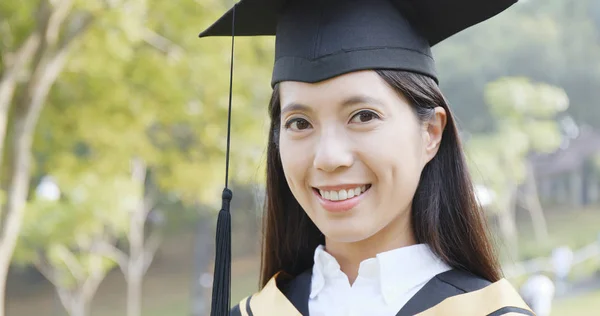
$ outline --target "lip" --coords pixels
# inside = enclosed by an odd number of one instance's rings
[[[370,185],[367,183],[349,183],[351,184],[346,184],[330,186],[315,186],[314,188],[319,190],[330,191],[335,191],[353,189],[359,187],[365,186],[366,185]]]
[[[372,184],[371,187],[361,194],[352,198],[341,201],[333,201],[324,199],[315,188],[312,189],[313,193],[316,197],[323,208],[327,211],[334,213],[341,213],[349,211],[358,205],[365,196],[370,193]],[[327,186],[322,188],[328,188]]]

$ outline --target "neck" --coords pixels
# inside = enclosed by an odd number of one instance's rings
[[[404,216],[394,221],[372,236],[366,239],[355,242],[337,242],[326,238],[326,249],[338,262],[342,271],[346,274],[351,284],[353,284],[358,275],[358,270],[361,262],[367,259],[375,257],[377,254],[399,248],[414,245],[416,242],[410,221],[410,216]],[[410,214],[410,211],[406,213]]]

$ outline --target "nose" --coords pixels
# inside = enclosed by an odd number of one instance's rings
[[[331,129],[322,133],[316,146],[315,150],[316,150],[313,163],[313,166],[317,169],[327,172],[333,172],[341,168],[350,167],[354,161],[354,157],[349,139],[345,133]]]

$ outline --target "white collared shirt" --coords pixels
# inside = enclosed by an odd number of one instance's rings
[[[358,274],[354,284],[350,285],[348,278],[341,270],[339,265],[335,258],[325,251],[322,245],[315,250],[313,271],[309,301],[309,315],[314,316],[350,316],[359,315],[382,316],[393,316],[431,279],[436,275],[452,269],[434,254],[426,244],[418,244],[381,253],[360,263]]]

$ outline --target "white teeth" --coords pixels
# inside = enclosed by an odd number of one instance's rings
[[[364,186],[358,187],[357,187],[353,189],[334,191],[329,191],[319,190],[319,192],[323,198],[327,200],[336,201],[345,200],[357,196],[366,191],[367,187],[365,184]]]
[[[338,192],[336,191],[330,191],[330,200],[335,201],[339,200],[338,197]]]

